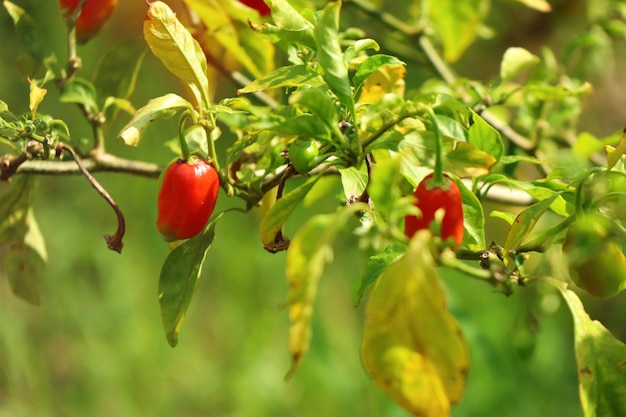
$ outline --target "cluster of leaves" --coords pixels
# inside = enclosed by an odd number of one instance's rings
[[[573,144],[583,99],[591,90],[590,84],[567,75],[552,51],[546,48],[538,56],[520,47],[508,48],[502,59],[499,78],[488,85],[459,78],[448,68],[474,41],[486,15],[489,1],[413,3],[409,9],[415,27],[366,1],[330,2],[315,12],[296,1],[271,0],[271,16],[245,24],[247,8],[235,2],[184,2],[199,19],[184,26],[164,2],[150,2],[144,26],[144,39],[154,55],[190,89],[188,98],[171,93],[155,98],[136,111],[126,99],[128,89],[99,105],[94,84],[63,73],[50,78],[62,81],[62,100],[76,103],[88,115],[104,115],[111,104],[133,115],[118,137],[129,145],[138,146],[149,123],[179,114],[180,134],[195,152],[215,164],[226,196],[242,199],[247,211],[261,203],[266,206],[260,225],[261,242],[269,252],[287,250],[286,274],[289,285],[289,350],[293,359],[292,375],[307,353],[312,336],[311,321],[323,268],[335,258],[333,245],[340,232],[356,235],[367,261],[357,299],[368,294],[362,350],[363,364],[374,382],[402,407],[417,416],[446,416],[463,394],[469,362],[468,349],[454,317],[447,311],[442,277],[452,268],[510,295],[517,287],[545,282],[562,295],[573,314],[582,406],[586,415],[619,415],[626,412],[622,385],[626,347],[599,324],[588,317],[576,293],[567,287],[571,279],[556,269],[551,278],[524,268],[531,253],[541,252],[561,260],[560,246],[572,225],[589,216],[600,215],[607,219],[601,235],[620,246],[624,241],[623,211],[626,135],[606,150],[607,160],[590,169],[588,159],[607,144],[588,135]],[[409,241],[402,232],[404,216],[416,213],[410,193],[433,168],[436,157],[435,134],[443,137],[443,167],[460,186],[466,231],[462,247],[453,252],[429,230],[420,231]],[[174,247],[164,263],[158,287],[161,315],[168,342],[174,347],[223,212],[215,214],[202,233]],[[414,90],[404,91],[408,59],[381,53],[379,43],[354,29],[341,30],[341,7],[354,7],[391,27],[422,51],[440,74]],[[335,211],[316,214],[299,227],[290,241],[283,233],[285,225],[304,198],[321,188],[328,178],[336,178],[340,194]],[[516,212],[493,211],[489,214],[508,223],[509,229],[503,244],[486,242],[484,202],[505,190],[527,198],[528,207]],[[0,242],[26,242],[36,229],[23,226],[32,215],[26,200],[6,198],[0,208],[6,215],[2,230],[22,230]],[[219,71],[239,80],[239,65],[255,78],[241,86],[238,96],[215,101],[214,81]],[[314,141],[319,150],[305,176],[297,173],[286,152],[297,140]],[[31,118],[3,117],[1,136],[23,144],[22,125],[37,120],[36,105]],[[215,143],[226,131],[232,139],[223,158],[217,153]],[[574,242],[575,254],[594,252],[590,239]],[[550,10],[547,1],[520,1],[543,12]],[[42,146],[57,150],[58,130],[45,128],[53,142]],[[274,68],[275,47],[284,52],[285,62]],[[530,168],[539,173],[531,181],[520,178]],[[577,40],[567,51],[568,56],[585,43]],[[18,275],[14,275],[14,288],[24,285]],[[228,63],[223,57],[237,58],[238,63]],[[549,218],[550,227],[537,226]],[[42,261],[46,251],[36,251]]]

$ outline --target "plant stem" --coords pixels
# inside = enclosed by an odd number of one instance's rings
[[[108,248],[117,252],[121,253],[123,246],[122,240],[125,233],[125,220],[123,214],[115,202],[106,190],[101,185],[90,173],[83,165],[80,158],[72,148],[64,143],[60,143],[58,147],[59,151],[66,151],[71,155],[79,169],[91,184],[113,209],[117,217],[118,224],[116,232],[113,236],[106,234],[104,235]]]

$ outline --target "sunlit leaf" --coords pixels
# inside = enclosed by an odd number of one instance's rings
[[[513,78],[525,71],[537,65],[540,61],[539,57],[538,57],[522,47],[509,47],[505,52],[501,63],[500,76],[502,80],[508,80]]]
[[[500,159],[504,152],[504,146],[499,132],[494,127],[489,124],[479,115],[472,110],[472,118],[473,124],[470,126],[468,136],[468,142],[490,155],[497,161]]]
[[[444,163],[445,170],[449,171],[460,177],[477,177],[487,175],[490,171],[491,167],[496,163],[496,158],[485,151],[479,149],[471,143],[465,142],[459,142],[453,150],[445,154]]]
[[[301,43],[312,49],[315,49],[314,25],[306,19],[292,6],[288,0],[271,0],[271,9],[272,19],[276,26],[276,30],[282,39],[289,42],[294,42]]]
[[[350,200],[361,195],[364,192],[368,182],[368,175],[365,165],[360,168],[355,167],[345,168],[339,168],[339,172],[346,200]]]
[[[448,417],[451,405],[459,401],[464,391],[469,359],[467,347],[456,321],[446,308],[445,293],[429,248],[430,232],[422,230],[413,237],[405,255],[387,267],[377,280],[370,294],[366,311],[362,349],[362,356],[365,369],[376,384],[390,397],[413,415],[421,417]]]
[[[339,15],[341,6],[341,2],[329,2],[320,14],[319,19],[316,23],[314,31],[317,50],[317,57],[323,70],[322,76],[330,88],[337,96],[343,105],[345,105],[350,113],[354,116],[354,100],[352,94],[352,90],[348,74],[348,68],[344,61],[342,49],[339,40],[338,32],[339,28]]]
[[[274,49],[273,45],[266,40],[256,36],[249,37],[249,40],[256,39],[256,45],[250,45],[249,49],[242,45],[240,33],[237,29],[237,22],[232,20],[223,3],[218,1],[194,0],[183,0],[198,16],[207,29],[207,37],[206,42],[218,42],[250,72],[255,77],[261,77],[270,66],[273,59],[273,53]],[[256,56],[251,56],[256,52]],[[247,32],[250,32],[246,26]]]
[[[444,46],[444,58],[446,61],[453,62],[460,58],[464,51],[472,44],[476,37],[489,8],[490,0],[467,0],[463,1],[449,0],[439,0],[428,3],[429,7],[429,17],[432,19]]]
[[[33,80],[29,80],[30,87],[29,102],[29,107],[31,111],[33,121],[36,117],[37,110],[39,105],[43,100],[47,92],[47,90],[38,86]]]
[[[400,97],[404,96],[405,86],[404,78],[406,74],[405,64],[398,60],[392,62],[383,55],[377,55],[370,57],[371,61],[367,60],[359,66],[353,80],[355,89],[361,88],[358,100],[359,103],[377,103],[385,94],[394,93]],[[389,63],[383,66],[377,65],[382,61],[389,61]],[[375,57],[383,57],[382,59]]]
[[[323,272],[325,264],[332,261],[333,257],[332,245],[338,232],[342,227],[356,212],[369,209],[366,204],[354,204],[344,208],[337,213],[318,215],[308,220],[299,230],[292,241],[287,252],[286,267],[286,274],[289,285],[288,297],[290,325],[289,332],[289,351],[294,362],[286,377],[293,375],[309,348],[312,335],[311,322],[313,311],[313,305],[317,296],[318,284]]]
[[[178,110],[193,110],[192,104],[176,94],[171,93],[163,96],[152,99],[143,107],[138,110],[124,128],[120,131],[119,136],[127,145],[137,146],[143,133],[150,123],[160,118],[171,118]]]
[[[558,287],[567,303],[574,319],[575,354],[578,368],[579,388],[580,399],[585,417],[618,417],[626,415],[626,363],[626,345],[616,338],[598,321],[591,319],[584,309],[582,302],[574,292],[562,287]]]
[[[371,49],[377,51],[381,48],[375,40],[368,38],[356,40],[353,44],[346,48],[344,55],[344,61],[347,66],[349,66],[353,59],[358,56],[362,52]]]
[[[626,152],[626,132],[620,138],[616,147],[615,148],[609,147],[605,147],[606,152],[608,161],[607,168],[610,169],[615,166],[615,165],[621,158]]]
[[[302,184],[281,197],[268,211],[263,218],[260,225],[260,233],[262,241],[265,246],[271,245],[275,240],[277,235],[281,230],[284,224],[293,211],[313,187],[319,178],[319,176],[314,176]]]
[[[160,1],[150,3],[143,27],[144,37],[153,54],[175,75],[188,85],[193,92],[198,103],[208,107],[210,103],[206,59],[200,46],[193,38],[189,32],[176,17],[175,13],[164,3]]]
[[[543,12],[550,12],[552,9],[550,3],[546,0],[515,0],[525,5],[530,8]]]
[[[184,242],[171,251],[164,263],[161,272],[158,287],[158,297],[163,325],[168,343],[173,347],[178,343],[178,336],[187,311],[200,279],[202,267],[208,251],[215,237],[215,225],[221,214],[211,220],[209,224],[202,233]]]
[[[389,85],[394,87],[399,80],[403,80],[404,75],[406,71],[404,67],[405,63],[401,61],[397,58],[392,56],[380,54],[377,54],[369,57],[360,63],[353,78],[353,84],[355,89],[360,88],[364,81],[375,71],[385,66],[393,66],[389,69],[395,72],[387,73],[389,76]],[[391,87],[388,92],[394,91]]]
[[[474,193],[466,187],[462,181],[458,180],[456,182],[459,188],[461,194],[463,205],[464,227],[465,231],[463,241],[463,245],[473,250],[482,250],[486,248],[485,235],[485,223],[483,207],[481,203]]]
[[[261,78],[252,82],[238,91],[240,93],[248,93],[273,88],[298,87],[304,85],[312,87],[319,87],[326,84],[320,75],[305,65],[295,65],[293,66],[280,67]]]

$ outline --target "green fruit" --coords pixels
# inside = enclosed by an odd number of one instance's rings
[[[604,216],[598,215],[587,215],[578,220],[571,226],[566,235],[563,246],[563,251],[567,258],[569,264],[570,276],[576,285],[590,294],[597,297],[606,298],[614,296],[626,288],[626,258],[620,246],[610,238],[608,230],[611,220]]]
[[[314,167],[319,155],[319,148],[316,141],[308,139],[297,138],[290,146],[288,150],[288,157],[291,164],[292,164],[296,171],[302,174],[309,172]]]

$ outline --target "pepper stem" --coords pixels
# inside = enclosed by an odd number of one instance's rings
[[[431,107],[426,106],[425,109],[428,116],[431,122],[433,131],[435,138],[436,149],[435,152],[435,165],[432,179],[431,180],[431,185],[436,188],[445,187],[446,183],[443,173],[443,139],[437,122],[435,113]]]
[[[179,129],[179,139],[182,158],[186,161],[190,161],[191,155],[188,144],[186,140],[184,132],[184,128],[186,120],[190,117],[189,111],[185,111],[181,116],[179,120],[178,131]]]

